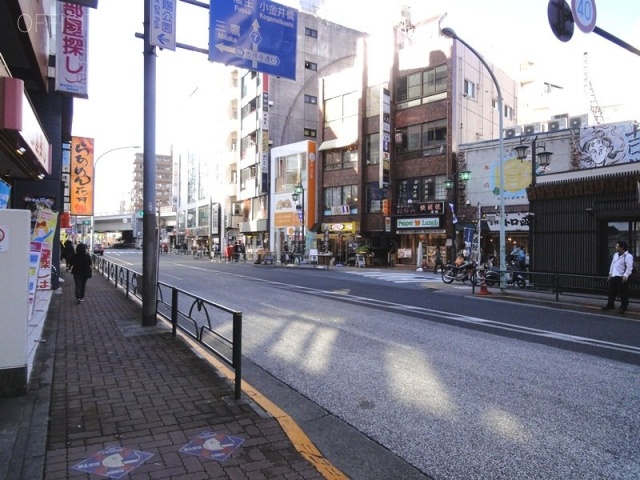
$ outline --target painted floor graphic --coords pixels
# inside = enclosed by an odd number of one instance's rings
[[[111,446],[95,454],[71,468],[71,469],[88,473],[108,478],[119,479],[123,477],[141,465],[147,460],[153,456],[153,454],[134,450],[126,447]]]
[[[182,453],[191,454],[219,461],[223,461],[227,458],[237,449],[242,445],[244,439],[210,431],[205,431],[200,434],[189,443],[179,450]]]

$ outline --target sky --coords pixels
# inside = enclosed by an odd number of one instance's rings
[[[558,112],[572,115],[586,112],[587,100],[582,94],[584,81],[583,54],[588,51],[590,79],[600,106],[623,104],[625,118],[615,120],[640,120],[640,97],[634,84],[640,76],[640,57],[593,33],[585,34],[576,28],[572,40],[562,43],[552,34],[547,17],[547,0],[449,0],[445,2],[432,2],[424,0],[325,0],[322,11],[328,19],[370,33],[398,20],[402,4],[410,5],[413,22],[446,13],[441,26],[451,28],[490,62],[515,77],[522,61],[532,61],[548,75],[549,81],[560,85],[584,99],[584,108],[579,112]],[[73,135],[95,138],[96,168],[95,209],[97,213],[117,212],[122,198],[128,198],[131,184],[133,154],[143,150],[127,148],[109,152],[113,148],[143,145],[143,69],[142,40],[134,37],[136,32],[142,33],[144,0],[110,0],[99,2],[99,8],[91,12],[89,46],[89,99],[75,99]],[[209,115],[204,102],[202,114],[194,118],[187,114],[189,102],[208,86],[203,83],[214,74],[216,66],[208,61],[206,55],[179,49],[175,52],[164,50],[157,53],[156,154],[169,154],[179,132]],[[640,2],[636,0],[593,0],[596,5],[598,27],[640,49]],[[208,45],[208,10],[178,1],[177,10],[177,41],[203,48]],[[279,3],[297,6],[297,1],[283,0]]]

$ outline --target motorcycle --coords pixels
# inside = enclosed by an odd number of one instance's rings
[[[514,262],[509,262],[507,266],[507,270],[505,273],[505,279],[507,286],[511,287],[516,286],[522,289],[526,288],[526,280],[516,268]],[[488,286],[500,285],[500,270],[497,268],[491,268],[485,272],[485,281]]]
[[[466,262],[460,266],[452,265],[447,265],[443,267],[442,274],[442,281],[447,284],[450,284],[454,281],[459,281],[464,283],[469,280],[472,284],[476,282],[476,268],[475,262]]]

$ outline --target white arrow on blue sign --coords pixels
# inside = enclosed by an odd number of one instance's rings
[[[175,51],[176,47],[176,10],[177,0],[152,0],[150,3],[150,16],[151,22],[149,36],[149,40],[151,44],[159,47]]]
[[[297,10],[268,0],[239,3],[235,0],[211,0],[210,5],[209,52],[209,60],[295,80],[296,73]]]

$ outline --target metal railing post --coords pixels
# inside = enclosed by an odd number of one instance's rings
[[[242,350],[242,312],[237,312],[233,314],[233,337],[232,341],[233,345],[232,358],[233,365],[235,372],[235,393],[234,397],[237,401],[241,398],[242,366],[241,354]]]
[[[174,287],[172,287],[172,296],[171,313],[172,333],[172,337],[177,337],[178,310],[178,290]]]

